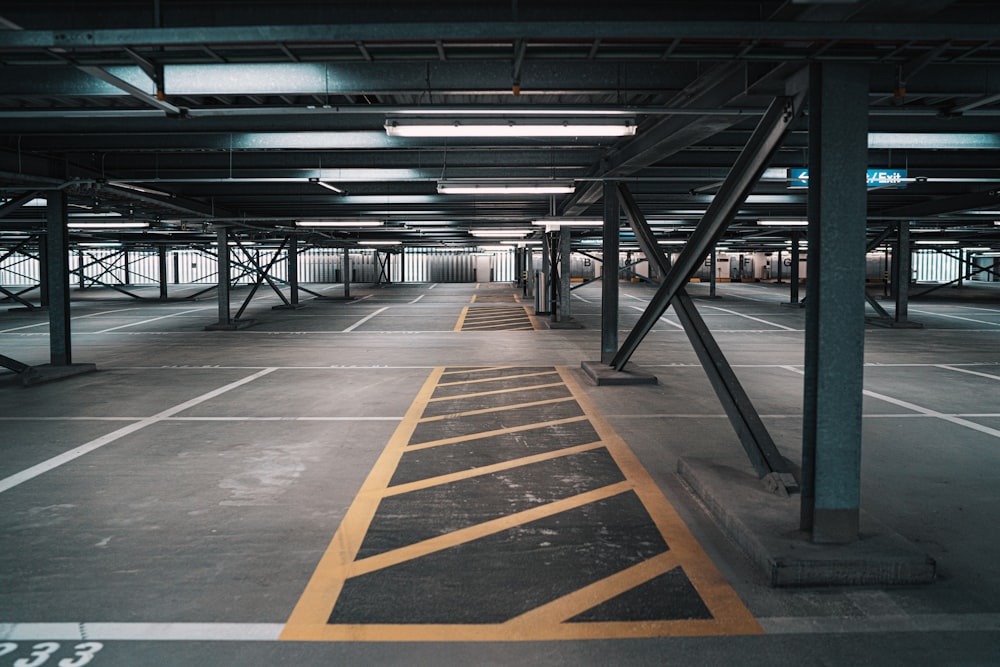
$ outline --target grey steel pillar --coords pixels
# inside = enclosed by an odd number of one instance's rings
[[[82,250],[78,248],[76,253],[77,255],[77,265],[78,269],[77,276],[77,286],[78,290],[84,290],[86,286],[85,280],[84,261],[84,254]]]
[[[351,261],[348,247],[343,248],[343,268],[344,298],[350,298],[351,270]]]
[[[529,298],[533,298],[535,289],[534,268],[534,252],[532,246],[526,244],[525,251],[525,268],[526,275],[525,292],[525,296]]]
[[[710,298],[717,298],[716,290],[717,280],[716,274],[717,272],[717,250],[713,247],[710,254],[710,273],[709,284],[710,288],[709,293]]]
[[[558,287],[559,291],[559,320],[565,322],[571,320],[571,231],[569,226],[560,226],[559,235],[560,279]]]
[[[863,177],[867,164],[868,68],[864,65],[828,62],[811,64],[809,112],[809,252],[806,323],[801,516],[801,529],[810,532],[815,543],[849,543],[858,540],[862,425],[864,318],[865,312],[866,185]]]
[[[790,304],[799,304],[800,268],[800,233],[794,230],[791,234],[792,243],[791,248],[790,285]]]
[[[167,247],[163,245],[157,246],[158,260],[158,268],[159,298],[165,301],[168,297],[168,272]]]
[[[287,253],[287,273],[289,285],[289,299],[290,305],[295,306],[299,305],[299,288],[298,265],[298,237],[292,234],[287,241],[289,241]]]
[[[228,227],[218,225],[217,230],[218,304],[218,325],[223,326],[231,325],[230,308],[230,291],[231,271]]]
[[[60,189],[46,192],[47,207],[46,212],[46,220],[47,232],[44,244],[46,248],[46,272],[41,278],[46,287],[49,311],[50,362],[52,366],[66,366],[72,364],[70,304],[69,257],[67,218],[67,206],[65,194]]]
[[[610,364],[618,348],[619,298],[618,266],[619,260],[619,241],[621,210],[616,186],[613,182],[605,181],[603,185],[603,199],[604,203],[602,241],[602,292],[601,363]]]
[[[542,235],[541,258],[541,273],[544,277],[544,291],[538,295],[538,301],[542,306],[541,313],[550,313],[552,305],[551,300],[550,243],[551,239],[549,234],[546,230]]]
[[[908,302],[909,290],[912,268],[912,252],[910,240],[910,221],[900,221],[897,228],[897,235],[892,264],[892,279],[895,302],[894,322],[905,322],[908,317]]]

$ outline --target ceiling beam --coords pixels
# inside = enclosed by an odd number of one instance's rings
[[[4,31],[0,36],[0,48],[61,49],[130,46],[245,45],[265,43],[347,43],[400,40],[433,42],[438,39],[509,39],[514,36],[526,39],[652,39],[797,40],[821,41],[846,39],[870,42],[905,41],[949,41],[958,33],[966,40],[996,40],[996,27],[993,23],[891,22],[758,21],[718,20],[714,21],[555,21],[521,22],[472,21],[466,22],[406,22],[282,25],[202,26],[195,27]]]

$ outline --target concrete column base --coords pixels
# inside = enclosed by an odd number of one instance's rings
[[[767,491],[753,473],[703,460],[682,458],[678,462],[678,473],[689,489],[707,508],[724,533],[736,542],[774,587],[813,586],[867,586],[923,584],[933,582],[936,574],[936,562],[903,537],[864,512],[860,512],[860,539],[848,544],[815,544],[807,533],[798,530],[800,503],[798,496],[781,497]]]
[[[598,361],[584,361],[581,365],[583,371],[594,384],[598,386],[633,385],[658,384],[657,376],[641,370],[629,362],[622,371],[616,371],[613,367]]]
[[[203,329],[206,331],[230,331],[244,329],[254,325],[256,321],[251,319],[249,320],[234,320],[228,323],[220,322],[208,325]]]

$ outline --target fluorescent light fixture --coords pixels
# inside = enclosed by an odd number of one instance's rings
[[[344,190],[333,185],[325,182],[317,178],[310,178],[309,181],[334,192],[338,194],[345,194]]]
[[[469,234],[474,237],[491,238],[503,238],[522,237],[534,232],[534,229],[525,229],[519,228],[501,229],[470,229]]]
[[[597,118],[589,117],[584,120],[545,118],[490,118],[484,117],[430,118],[390,117],[385,120],[385,129],[388,136],[418,138],[503,137],[515,138],[526,137],[614,137],[633,136],[637,130],[633,118]]]
[[[504,245],[480,245],[482,246],[477,246],[480,250],[493,251],[508,251],[512,248]]]
[[[763,226],[808,226],[808,220],[758,220],[756,225]]]
[[[920,245],[955,245],[959,244],[959,241],[955,240],[918,240],[913,243]]]
[[[350,220],[318,220],[314,221],[306,220],[296,220],[295,225],[299,227],[330,227],[341,228],[364,227],[378,227],[384,225],[384,221],[378,220],[368,220],[352,219]]]
[[[965,250],[971,252],[991,251],[993,249],[990,247],[966,247]]]
[[[463,194],[482,195],[491,194],[510,195],[529,194],[541,195],[548,194],[569,194],[575,192],[575,186],[569,181],[453,181],[443,180],[438,182],[437,188],[438,194]]]
[[[603,219],[595,218],[545,218],[531,221],[533,225],[542,226],[549,228],[556,228],[564,226],[585,227],[599,227],[603,226]]]
[[[662,240],[657,242],[660,245],[683,245],[687,243],[686,241],[682,240]]]
[[[538,246],[543,243],[539,240],[521,240],[517,241],[511,240],[503,240],[499,243],[509,245],[515,245],[519,247],[526,246]]]
[[[400,241],[394,241],[384,240],[382,241],[373,240],[369,241],[361,241],[357,242],[361,245],[374,246],[391,246],[400,245],[403,243]]]
[[[114,242],[93,242],[91,243],[79,243],[78,245],[82,247],[100,248],[103,247],[109,248],[112,247],[122,247],[123,244]]]
[[[80,230],[91,229],[102,229],[106,230],[121,229],[132,229],[149,228],[149,222],[131,222],[127,221],[103,222],[81,222],[69,221],[66,226],[70,229],[76,229]]]

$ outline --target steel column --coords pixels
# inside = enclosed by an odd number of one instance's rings
[[[230,261],[229,232],[226,226],[218,226],[216,230],[217,234],[217,263],[218,303],[218,325],[231,325],[230,309],[231,267]]]
[[[559,232],[560,280],[558,285],[559,295],[559,310],[557,321],[566,323],[571,319],[571,229],[567,226],[561,226]]]
[[[666,310],[677,291],[686,283],[693,272],[722,235],[781,143],[801,108],[804,94],[800,93],[793,96],[775,98],[753,133],[716,196],[713,200],[669,273],[663,281],[639,320],[611,363],[617,371],[622,370],[638,346]]]
[[[158,257],[158,265],[159,297],[162,301],[168,299],[168,271],[167,248],[166,246],[161,245],[157,247]]]
[[[900,221],[898,225],[894,256],[892,266],[892,278],[895,303],[895,311],[894,318],[896,322],[906,321],[908,317],[908,309],[909,291],[911,275],[912,253],[910,241],[910,221]]]
[[[349,249],[350,248],[346,247],[343,250],[343,272],[344,294],[344,298],[350,298],[351,272],[351,263]]]
[[[42,281],[47,287],[49,314],[50,361],[52,366],[63,366],[72,364],[70,313],[69,255],[67,203],[65,193],[60,190],[46,191],[46,221],[47,233],[44,245],[46,249],[47,265]]]
[[[288,236],[287,265],[287,270],[289,289],[289,299],[290,305],[295,306],[299,305],[299,288],[298,265],[298,237],[294,235]]]
[[[838,63],[813,63],[810,70],[809,159],[809,252],[806,323],[802,474],[801,527],[818,543],[849,543],[858,540],[862,423],[866,218],[867,190],[861,175],[867,167],[868,70],[866,65]]]
[[[609,365],[618,348],[619,298],[619,285],[618,274],[621,207],[614,183],[606,180],[603,186],[603,205],[602,255],[601,272],[602,276],[601,337],[601,362]]]
[[[790,299],[789,303],[799,305],[800,269],[800,233],[794,230],[791,234],[792,243],[791,248],[790,285]]]
[[[780,453],[738,379],[683,286],[677,292],[673,301],[675,311],[754,469],[770,490],[785,495],[797,489],[798,485],[791,473],[791,467]],[[625,184],[619,184],[618,191],[623,209],[639,244],[651,266],[659,270],[661,275],[667,275],[671,268],[669,258],[658,245],[654,234]]]

